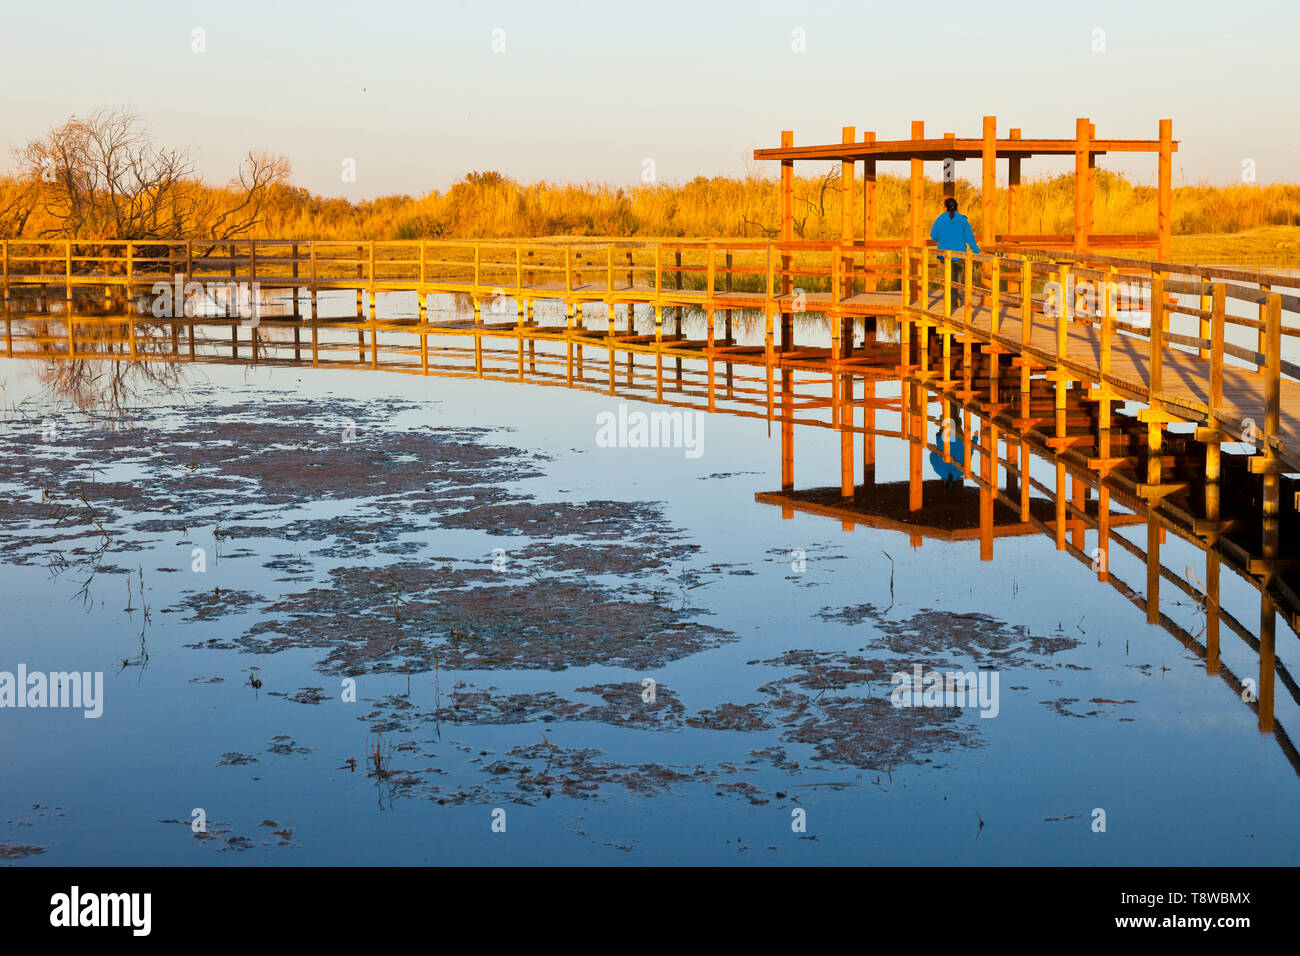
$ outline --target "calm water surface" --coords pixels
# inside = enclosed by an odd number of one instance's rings
[[[0,670],[103,671],[103,717],[68,709],[0,709],[0,854],[16,864],[841,863],[920,864],[1296,864],[1300,850],[1300,779],[1273,737],[1257,732],[1255,715],[1190,652],[1043,535],[999,538],[993,562],[979,562],[978,545],[859,528],[754,502],[754,493],[780,488],[779,443],[765,422],[715,415],[704,419],[701,451],[597,447],[595,418],[622,398],[514,384],[306,369],[186,368],[184,389],[145,391],[125,428],[109,429],[51,399],[41,363],[0,361],[6,422],[0,471]],[[891,707],[891,675],[923,668],[997,671],[999,709]],[[837,484],[839,436],[818,428],[797,431],[796,486]],[[877,482],[906,481],[907,445],[879,440]],[[1253,624],[1256,593],[1225,571],[1222,605]],[[1194,635],[1205,623],[1199,605],[1170,588],[1162,610]],[[1203,556],[1171,535],[1161,555],[1166,566],[1202,575]],[[1239,674],[1254,674],[1255,657],[1225,630],[1223,660]],[[1115,547],[1111,568],[1127,582],[1144,581],[1144,565]],[[1278,722],[1298,726],[1289,694],[1279,694]],[[1280,626],[1279,658],[1289,658],[1296,637]],[[207,832],[189,825],[201,808]]]

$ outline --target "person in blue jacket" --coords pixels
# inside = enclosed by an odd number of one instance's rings
[[[945,252],[951,254],[952,268],[952,280],[954,287],[954,305],[964,304],[964,263],[962,257],[968,246],[976,255],[981,253],[967,217],[957,212],[958,205],[954,197],[947,197],[944,202],[946,211],[935,220],[930,233],[930,239],[936,242],[941,260]]]

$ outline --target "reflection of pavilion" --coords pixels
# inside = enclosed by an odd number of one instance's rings
[[[787,517],[796,512],[820,515],[840,520],[846,530],[858,525],[908,534],[912,547],[920,547],[926,538],[944,541],[961,541],[1030,535],[1040,533],[1039,523],[1022,521],[1019,510],[1000,500],[993,501],[990,508],[981,508],[982,491],[977,487],[925,478],[922,482],[922,505],[917,511],[909,510],[909,502],[915,493],[911,481],[868,484],[856,488],[853,498],[843,499],[839,487],[755,494],[756,501],[780,506]],[[1031,498],[1030,513],[1054,532],[1054,505],[1043,498]],[[1144,523],[1144,519],[1135,515],[1111,512],[1111,527]],[[1091,521],[1096,521],[1096,504],[1089,501]],[[1081,524],[1080,518],[1066,525]]]
[[[795,429],[790,418],[781,417],[781,491],[756,493],[756,501],[781,507],[785,519],[800,513],[831,517],[848,532],[859,526],[905,533],[915,548],[927,538],[951,542],[979,540],[981,560],[992,560],[995,539],[1040,533],[1083,564],[1198,658],[1257,714],[1260,730],[1271,733],[1299,775],[1300,755],[1274,714],[1276,683],[1300,706],[1300,686],[1276,654],[1276,612],[1295,630],[1300,604],[1294,599],[1300,584],[1300,520],[1291,512],[1273,520],[1259,518],[1262,479],[1249,465],[1252,456],[1224,452],[1220,481],[1206,482],[1204,445],[1171,433],[1153,456],[1146,451],[1141,419],[1109,409],[1104,416],[1081,388],[1057,394],[1050,383],[1014,373],[999,380],[995,357],[975,354],[948,388],[905,375],[898,380],[901,398],[877,399],[877,380],[858,398],[846,389],[832,396],[844,404],[837,417],[842,437],[839,485],[796,490],[794,486]],[[1258,627],[1248,626],[1221,604],[1220,571],[1225,566],[1259,592]],[[1204,615],[1204,625],[1194,635],[1161,610],[1161,591],[1171,586],[1192,599]],[[1239,678],[1220,657],[1220,633],[1225,630],[1238,636],[1258,658],[1257,676]],[[876,481],[877,441],[904,441],[907,480]],[[1160,556],[1169,532],[1204,552],[1204,568],[1166,567]],[[1134,588],[1116,576],[1109,558],[1115,547],[1131,555],[1146,568],[1144,587]],[[1152,457],[1175,484],[1161,496],[1144,495],[1142,479]],[[784,378],[779,407],[786,413],[803,405]],[[900,414],[897,430],[877,427],[877,412]],[[854,476],[854,444],[862,435],[862,474]],[[1146,529],[1144,546],[1120,530],[1139,525]],[[931,473],[960,475],[960,483],[925,476]],[[863,407],[862,425],[858,427],[849,409]],[[944,442],[945,422],[957,441]]]

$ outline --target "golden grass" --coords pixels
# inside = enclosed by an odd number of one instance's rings
[[[650,184],[626,188],[597,183],[520,185],[494,172],[471,173],[445,192],[432,191],[421,197],[393,196],[358,202],[318,196],[298,187],[278,186],[270,194],[253,237],[337,239],[480,239],[560,236],[713,237],[764,239],[779,236],[780,188],[775,180],[698,177],[682,185]],[[1292,258],[1300,254],[1300,185],[1282,184],[1183,187],[1173,189],[1174,256]],[[1096,234],[1155,232],[1156,195],[1154,187],[1135,185],[1113,173],[1098,170],[1094,209]],[[1064,234],[1072,232],[1074,201],[1073,179],[1069,174],[1024,184],[1012,233]],[[798,177],[795,186],[796,239],[834,239],[840,232],[841,186],[833,173],[823,178]],[[906,236],[909,219],[908,182],[900,176],[880,176],[877,191],[877,235],[882,238]],[[955,194],[978,234],[981,230],[979,192],[970,182],[958,181]],[[50,235],[52,224],[39,209],[27,220],[20,237]],[[1007,232],[1005,188],[996,194],[996,232]],[[926,182],[926,210],[941,210],[941,183]],[[851,200],[856,232],[861,230],[862,183],[856,181]],[[225,190],[194,183],[190,188],[219,203]],[[0,178],[0,197],[20,184]]]

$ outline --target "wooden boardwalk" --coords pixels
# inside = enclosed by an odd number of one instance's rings
[[[111,242],[2,242],[6,354],[61,360],[92,357],[117,348],[132,357],[189,360],[227,348],[212,331],[226,327],[233,360],[245,349],[257,361],[276,325],[292,328],[296,354],[310,346],[313,364],[327,364],[349,350],[372,368],[417,359],[420,372],[430,371],[430,338],[471,337],[475,355],[472,375],[486,375],[485,340],[514,339],[519,359],[542,341],[565,343],[568,381],[592,348],[625,353],[758,367],[766,377],[768,415],[773,415],[777,377],[792,368],[858,378],[898,364],[922,378],[949,382],[952,348],[1003,355],[1025,375],[1046,376],[1062,390],[1084,387],[1105,408],[1116,402],[1141,402],[1154,448],[1172,422],[1191,422],[1211,451],[1207,477],[1213,481],[1219,444],[1244,440],[1257,447],[1260,474],[1300,471],[1300,368],[1282,355],[1300,334],[1300,277],[1020,247],[961,258],[963,280],[956,283],[933,249],[892,240],[809,242],[583,240],[553,242],[370,242],[286,240]],[[279,308],[250,321],[232,311],[237,292],[253,302],[281,296]],[[322,314],[319,296],[355,294],[355,315]],[[820,338],[796,342],[795,324],[812,316],[820,323]],[[439,297],[461,305],[465,312],[435,319],[428,309]],[[733,321],[746,315],[759,323],[758,335],[739,342]],[[882,318],[898,324],[900,351],[877,334]],[[159,328],[170,331],[171,350],[141,344]],[[413,295],[417,304],[404,315],[392,314],[394,297]],[[225,289],[229,316],[212,314],[213,295]],[[703,315],[703,334],[686,335],[684,317]],[[1146,493],[1166,493],[1159,471],[1152,471]],[[355,349],[336,340],[339,331],[357,336]],[[1270,491],[1263,506],[1274,514],[1279,504]],[[540,316],[558,305],[559,323]],[[920,349],[934,335],[941,345]],[[973,308],[951,307],[963,297]]]

